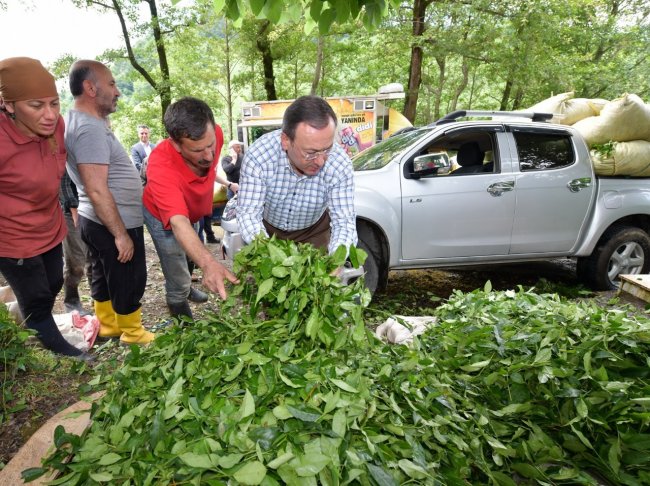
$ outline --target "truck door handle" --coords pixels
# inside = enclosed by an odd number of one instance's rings
[[[499,182],[492,184],[487,188],[487,192],[493,196],[497,197],[501,196],[504,192],[508,192],[513,190],[515,185],[515,181],[502,181],[504,182]]]
[[[584,178],[580,178],[569,181],[567,184],[568,189],[572,192],[578,192],[583,189],[590,187],[592,181],[590,177],[586,177]]]

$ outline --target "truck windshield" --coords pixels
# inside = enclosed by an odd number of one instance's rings
[[[404,133],[392,136],[385,140],[361,152],[352,159],[355,172],[356,171],[375,170],[383,167],[398,157],[400,153],[409,147],[418,140],[426,136],[431,132],[431,128],[422,128],[408,131]]]

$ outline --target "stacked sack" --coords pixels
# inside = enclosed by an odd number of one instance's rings
[[[528,111],[546,112],[555,113],[552,122],[573,126],[582,136],[590,149],[592,160],[596,174],[606,176],[622,175],[644,177],[650,177],[650,106],[646,105],[641,98],[633,94],[626,94],[612,101],[597,99],[573,98],[573,91],[554,96],[531,107]]]
[[[553,113],[554,117],[551,120],[552,123],[571,125],[583,119],[590,117],[598,116],[603,108],[608,102],[607,100],[599,99],[573,98],[575,92],[567,92],[549,98],[530,107],[527,111],[543,113]]]

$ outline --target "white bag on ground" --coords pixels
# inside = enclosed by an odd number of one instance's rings
[[[617,142],[613,144],[613,149],[610,154],[606,155],[596,150],[591,150],[591,156],[596,174],[606,176],[623,175],[643,177],[650,177],[650,141],[638,140],[627,142]]]
[[[605,143],[609,141],[624,142],[638,140],[650,140],[650,108],[636,94],[627,94],[604,105],[599,116],[594,116],[578,121],[573,125],[583,137],[589,146]]]
[[[93,315],[81,316],[77,310],[70,313],[60,314],[53,314],[54,319],[63,337],[71,344],[81,351],[88,351],[93,345],[99,331],[100,324],[98,318]]]
[[[377,327],[375,334],[378,338],[392,344],[409,344],[413,339],[413,337],[423,334],[427,329],[435,323],[436,318],[431,316],[421,316],[417,317],[409,316],[395,316],[388,319]],[[406,325],[402,324],[403,321]]]

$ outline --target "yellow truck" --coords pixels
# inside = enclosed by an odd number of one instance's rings
[[[393,83],[380,88],[378,94],[357,96],[328,97],[324,98],[332,107],[339,120],[339,128],[337,140],[346,150],[349,155],[353,156],[380,141],[401,129],[412,125],[399,111],[390,106],[392,100],[404,99],[403,87],[397,83]],[[243,102],[241,109],[241,120],[238,124],[238,133],[241,140],[247,147],[263,134],[281,127],[284,111],[294,100]]]

